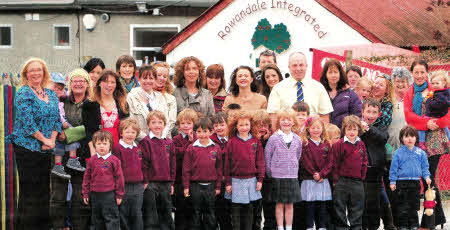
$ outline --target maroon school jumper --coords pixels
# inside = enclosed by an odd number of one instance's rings
[[[175,147],[176,153],[176,173],[175,184],[181,184],[182,182],[182,173],[183,161],[186,150],[188,146],[194,143],[196,139],[196,135],[194,134],[193,142],[189,141],[189,136],[185,134],[185,137],[180,133],[174,137],[173,138],[173,142]]]
[[[122,169],[125,180],[125,183],[143,183],[142,164],[142,152],[140,146],[133,146],[133,148],[126,148],[120,144],[120,140],[119,143],[114,146],[112,152],[121,162]]]
[[[331,171],[333,166],[333,161],[331,153],[331,147],[328,141],[322,142],[317,146],[312,140],[308,139],[308,144],[303,143],[302,147],[301,168],[302,170],[301,175],[303,180],[313,180],[313,175],[315,172],[319,172],[321,178],[327,178]]]
[[[172,185],[175,178],[176,170],[175,147],[171,139],[167,138],[159,139],[154,136],[151,140],[148,134],[144,139],[141,140],[140,144],[143,155],[142,169],[143,173],[144,183],[147,183],[151,181],[166,182],[172,182]]]
[[[183,168],[183,176],[182,176],[184,188],[189,189],[190,182],[207,183],[211,183],[215,182],[215,189],[220,190],[223,166],[222,165],[222,151],[219,145],[215,144],[212,140],[208,140],[211,141],[207,147],[202,146],[202,147],[191,145],[187,148],[186,153],[184,157]]]
[[[228,141],[223,138],[221,139],[220,140],[219,136],[215,133],[211,135],[210,138],[211,140],[220,146],[222,150],[224,149]]]
[[[366,149],[364,143],[361,141],[357,141],[356,145],[345,141],[344,143],[344,138],[343,138],[333,145],[332,150],[333,157],[334,161],[334,172],[333,179],[335,183],[339,177],[346,177],[364,180],[366,175],[368,161]]]
[[[124,178],[123,173],[121,167],[121,163],[119,159],[112,154],[105,160],[97,154],[92,156],[88,162],[84,175],[82,187],[82,193],[84,198],[88,198],[90,192],[106,192],[115,191],[116,199],[121,199],[124,194]]]
[[[253,137],[246,141],[236,136],[229,140],[225,148],[225,167],[224,172],[227,186],[231,185],[231,178],[248,179],[248,178],[257,177],[257,182],[262,182],[264,178],[265,168],[264,153],[261,142],[257,138]]]

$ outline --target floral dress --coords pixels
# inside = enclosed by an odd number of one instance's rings
[[[101,124],[104,130],[111,132],[113,136],[114,140],[114,145],[118,143],[119,141],[119,136],[118,129],[120,121],[118,112],[117,107],[113,107],[115,108],[110,112],[108,112],[102,107],[104,106],[100,106],[101,118]]]
[[[426,134],[425,145],[427,149],[427,156],[430,157],[436,155],[444,154],[448,154],[449,152],[448,139],[445,130],[441,128],[432,131],[427,129]],[[425,114],[426,107],[425,105],[425,101],[427,100],[423,100],[424,102],[422,105],[422,114]]]

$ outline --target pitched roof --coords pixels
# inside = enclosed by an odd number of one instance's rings
[[[443,1],[435,1],[413,0],[406,1],[398,0],[316,0],[319,2],[328,2],[359,23],[367,30],[379,37],[384,43],[397,46],[441,46],[450,44],[450,26],[449,22],[450,14],[450,3]]]
[[[396,46],[437,46],[448,45],[450,42],[450,29],[449,25],[450,11],[450,7],[444,7],[443,5],[433,6],[429,1],[417,0],[404,1],[398,0],[314,0],[324,7],[369,40],[375,43],[383,43]],[[234,1],[235,0],[220,0],[206,11],[190,24],[164,44],[162,53],[167,54],[192,35]]]

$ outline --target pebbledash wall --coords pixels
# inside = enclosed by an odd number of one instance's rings
[[[261,52],[267,48],[263,45],[256,48],[251,44],[253,36],[258,27],[258,22],[266,18],[273,28],[280,23],[285,25],[290,36],[290,47],[277,55],[278,65],[284,73],[288,72],[288,56],[295,51],[300,51],[306,54],[308,61],[308,71],[307,76],[311,76],[312,54],[309,49],[315,47],[338,46],[361,44],[371,44],[369,40],[314,0],[304,0],[300,1],[288,0],[240,0],[232,2],[188,38],[167,53],[167,59],[169,63],[174,63],[186,56],[195,56],[202,60],[205,65],[219,63],[224,65],[226,76],[229,80],[231,72],[239,65],[248,65],[256,69],[256,60]],[[173,40],[165,46],[170,47]]]
[[[0,47],[0,73],[7,72],[19,73],[25,60],[32,56],[39,57],[45,60],[49,67],[50,72],[56,71],[66,74],[83,63],[83,57],[99,57],[103,59],[108,69],[109,68],[115,69],[115,63],[118,57],[123,54],[134,54],[130,52],[132,44],[130,35],[132,26],[168,26],[175,28],[179,31],[191,22],[195,20],[196,16],[162,16],[142,15],[110,14],[110,21],[106,23],[102,22],[100,18],[100,14],[94,14],[97,21],[97,25],[93,31],[88,31],[84,28],[82,20],[84,13],[77,17],[76,13],[59,12],[53,13],[39,12],[39,20],[25,20],[25,13],[8,13],[4,11],[0,13],[0,25],[10,25],[12,29],[12,47]],[[70,47],[58,48],[54,48],[54,25],[70,25]]]

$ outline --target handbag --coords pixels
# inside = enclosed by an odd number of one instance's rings
[[[80,126],[72,127],[64,130],[64,132],[66,136],[66,143],[69,144],[79,141],[85,138],[86,136],[84,124]]]

